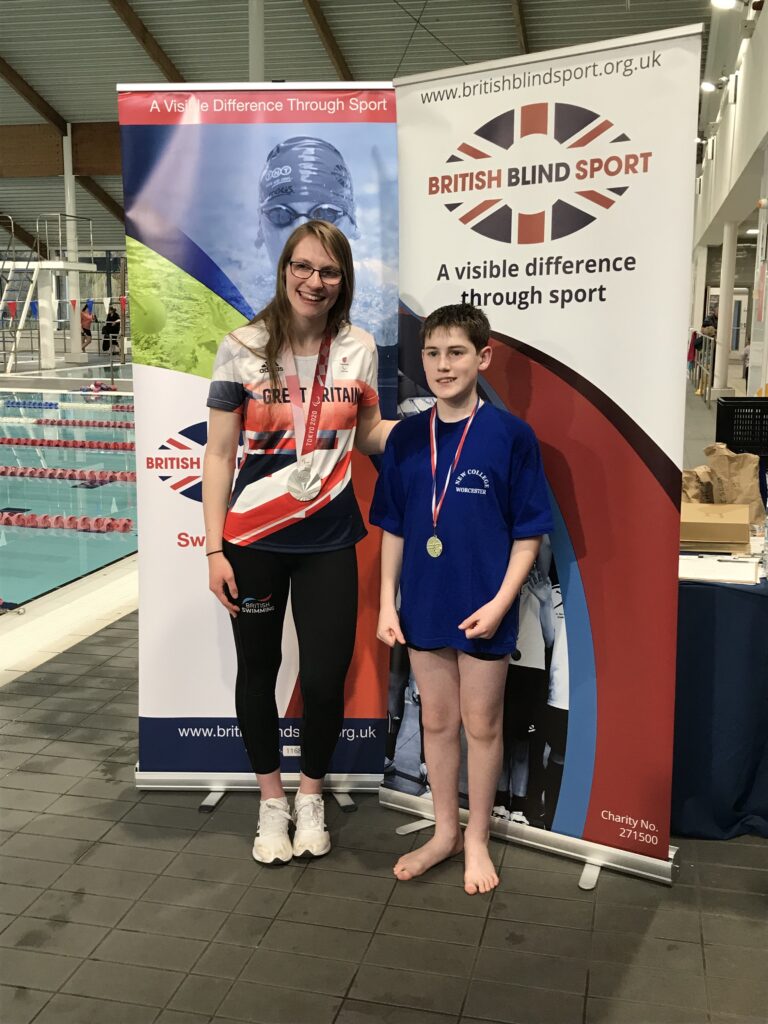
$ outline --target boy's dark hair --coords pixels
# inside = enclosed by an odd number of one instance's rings
[[[490,323],[482,310],[468,303],[442,306],[427,316],[423,323],[421,333],[422,345],[426,344],[427,339],[432,332],[440,328],[446,329],[457,328],[465,333],[478,352],[489,344],[490,334]]]

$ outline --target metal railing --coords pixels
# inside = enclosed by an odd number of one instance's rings
[[[0,264],[0,273],[7,270],[7,277],[0,281],[0,352],[4,365],[4,373],[9,374],[14,370],[25,334],[30,346],[22,350],[37,355],[38,370],[41,369],[40,323],[38,316],[37,330],[29,329],[26,324],[43,258],[40,251],[44,243],[47,260],[67,262],[69,252],[66,237],[68,223],[82,224],[87,234],[87,246],[81,244],[81,232],[78,230],[78,250],[74,261],[79,262],[81,249],[85,248],[84,257],[94,263],[93,224],[89,217],[56,212],[39,215],[36,219],[35,234],[31,248],[24,247],[26,258],[17,259],[15,226],[11,215],[0,214],[1,221],[7,221],[9,236]],[[7,315],[8,301],[16,301],[16,317]],[[8,341],[13,341],[8,351]],[[8,299],[12,293],[16,299]],[[54,326],[59,321],[56,315]]]
[[[57,213],[49,213],[38,216],[36,222],[35,241],[37,245],[44,240],[49,259],[52,259],[51,252],[56,251],[59,259],[65,258],[68,251],[66,243],[66,229],[67,223],[73,221],[77,223],[78,229],[78,250],[85,248],[80,241],[79,225],[81,221],[87,228],[89,244],[86,254],[90,252],[90,262],[94,260],[93,232],[92,219],[86,216]],[[62,226],[65,230],[62,235]]]
[[[716,339],[700,333],[698,337],[702,342],[700,348],[696,349],[694,362],[690,372],[690,378],[694,386],[696,395],[703,397],[705,404],[710,408],[713,377],[714,358]]]

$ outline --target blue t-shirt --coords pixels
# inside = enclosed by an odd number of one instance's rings
[[[513,540],[543,535],[552,529],[553,523],[537,440],[527,423],[485,402],[478,410],[451,478],[438,521],[437,533],[444,546],[440,557],[432,558],[425,547],[433,533],[431,509],[432,485],[428,411],[402,421],[391,432],[382,459],[380,474],[370,512],[370,523],[404,539],[400,620],[408,644],[423,648],[449,647],[471,653],[506,654],[515,650],[518,621],[517,599],[490,640],[468,639],[457,625],[496,595],[506,572]],[[438,469],[438,500],[467,420],[446,423],[437,418]]]

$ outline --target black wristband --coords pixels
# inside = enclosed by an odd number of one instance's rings
[[[206,553],[206,557],[211,557],[211,556],[219,553],[223,553],[223,549],[219,549],[214,551]]]

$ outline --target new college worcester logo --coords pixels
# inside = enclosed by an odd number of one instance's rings
[[[638,176],[649,173],[653,152],[640,150],[610,119],[584,107],[561,102],[540,102],[509,110],[482,125],[447,158],[445,171],[427,176],[427,193],[474,232],[504,243],[535,244],[566,237],[588,226],[607,211],[626,193]]]

